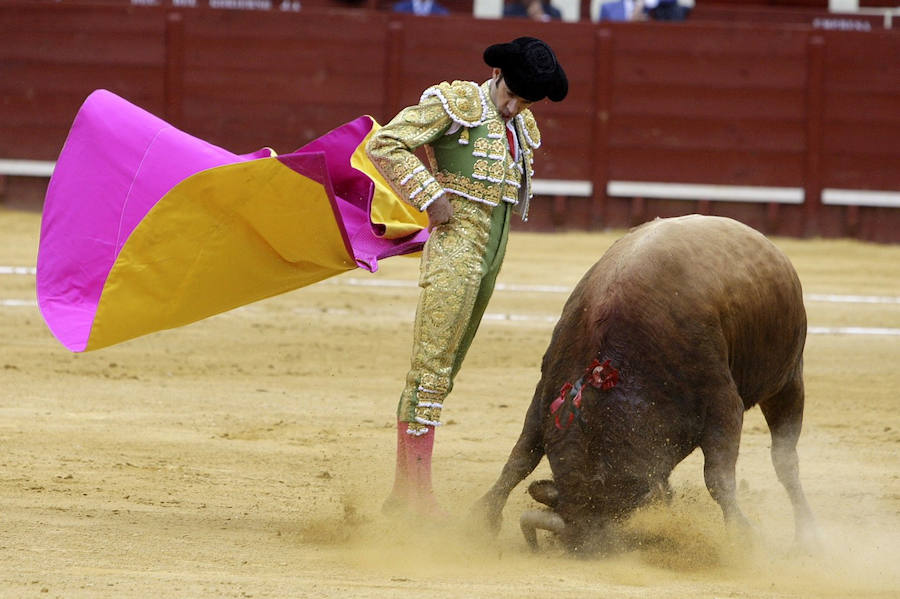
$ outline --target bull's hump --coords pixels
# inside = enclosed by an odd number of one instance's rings
[[[748,308],[759,309],[758,304],[774,304],[800,301],[799,281],[787,258],[763,235],[751,228],[729,218],[692,215],[683,217],[654,220],[633,230],[610,248],[590,275],[586,297],[588,305],[617,303],[626,312],[635,303],[664,312],[685,311],[698,317],[705,312],[712,319],[725,311],[746,312]]]
[[[654,220],[636,229],[624,238],[621,248],[610,254],[617,271],[625,275],[651,275],[658,283],[684,278],[695,286],[706,279],[720,280],[734,276],[763,264],[783,268],[787,263],[780,251],[759,232],[734,220],[722,217],[692,215],[678,218]]]

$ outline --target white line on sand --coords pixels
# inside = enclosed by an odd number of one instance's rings
[[[900,296],[877,296],[826,294],[809,293],[804,295],[806,302],[845,303],[892,304],[900,304]],[[413,280],[406,280],[371,278],[340,277],[328,280],[328,284],[354,286],[412,288],[417,286],[417,282]],[[495,288],[498,291],[526,292],[537,293],[571,293],[573,287],[554,285],[531,285],[498,283]]]
[[[805,294],[805,301],[812,302],[882,304],[900,304],[900,297],[822,294]],[[896,336],[900,335],[900,329],[883,327],[835,327],[809,326],[808,333],[812,335],[861,335]],[[416,281],[392,279],[343,277],[329,280],[327,284],[354,286],[387,287],[398,287],[413,288],[417,286]],[[487,313],[483,317],[485,321],[498,322],[539,322],[551,324],[558,320],[558,316],[535,314]],[[571,288],[563,286],[506,284],[500,283],[495,287],[499,291],[545,293],[569,293]],[[0,275],[35,275],[35,267],[0,266]],[[10,299],[0,299],[0,307],[36,307],[38,303],[34,300]],[[340,310],[322,309],[309,310],[321,314],[337,314]],[[301,313],[307,310],[298,309]]]
[[[875,296],[808,293],[803,296],[807,302],[843,303],[884,304],[900,304],[900,296]],[[325,284],[345,286],[379,287],[390,288],[416,288],[418,283],[414,280],[388,279],[377,278],[340,277],[326,280]],[[495,290],[502,291],[534,293],[571,293],[572,287],[557,285],[533,285],[497,283]],[[35,275],[37,270],[33,267],[13,266],[0,265],[0,275]]]

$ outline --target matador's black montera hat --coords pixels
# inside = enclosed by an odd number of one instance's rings
[[[491,45],[484,51],[484,60],[489,66],[501,69],[508,88],[515,94],[528,101],[537,101],[546,97],[555,102],[563,100],[568,93],[568,80],[552,49],[544,41],[531,37],[520,37],[508,43]]]

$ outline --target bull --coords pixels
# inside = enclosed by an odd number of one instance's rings
[[[788,258],[759,232],[728,218],[694,215],[653,221],[636,228],[615,243],[583,277],[567,301],[542,361],[541,376],[526,414],[523,428],[496,483],[476,504],[476,512],[493,532],[499,531],[503,508],[511,491],[532,472],[546,454],[554,478],[532,483],[528,493],[550,510],[525,512],[520,521],[528,543],[536,549],[536,528],[554,531],[568,551],[587,552],[604,548],[604,530],[668,488],[668,478],[674,467],[698,447],[703,451],[705,487],[721,508],[726,523],[750,526],[736,500],[735,472],[744,412],[758,404],[771,431],[771,462],[792,503],[797,540],[814,546],[816,535],[813,517],[800,482],[797,449],[804,409],[803,356],[807,325],[800,281]]]

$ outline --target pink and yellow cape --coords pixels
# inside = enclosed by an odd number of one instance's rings
[[[37,303],[50,329],[63,345],[75,352],[94,350],[158,330],[176,327],[246,304],[304,286],[358,267],[375,272],[378,259],[418,251],[427,237],[427,217],[398,199],[365,155],[364,144],[379,125],[369,117],[361,117],[334,130],[294,152],[278,156],[269,149],[239,156],[189,135],[106,90],[91,93],[78,112],[51,179],[44,204],[37,269]]]

